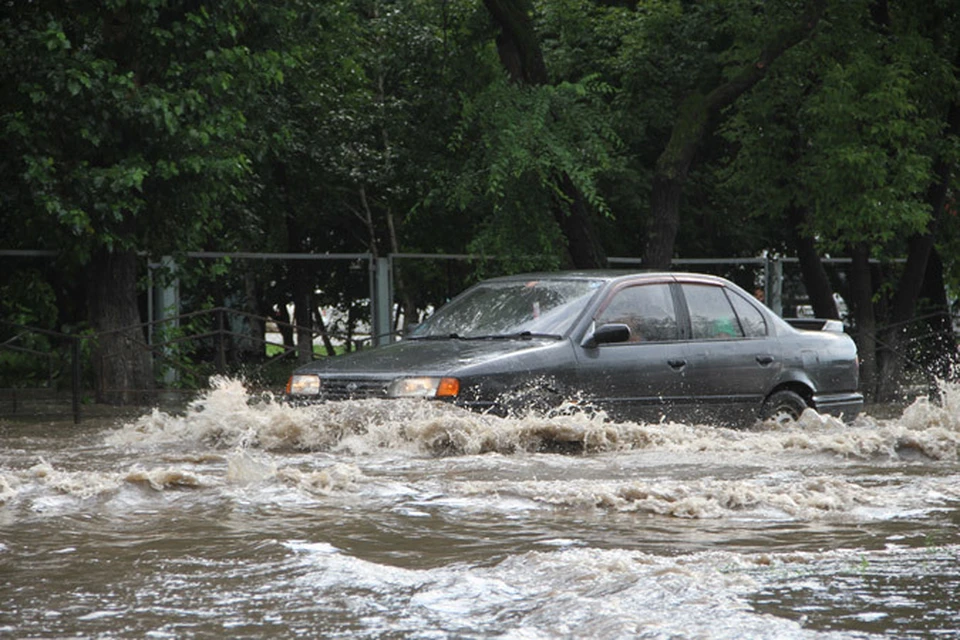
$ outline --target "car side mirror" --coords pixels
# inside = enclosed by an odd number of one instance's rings
[[[614,323],[601,325],[593,333],[587,336],[580,345],[585,348],[594,348],[600,345],[605,344],[619,343],[628,341],[630,337],[630,329],[626,324]]]

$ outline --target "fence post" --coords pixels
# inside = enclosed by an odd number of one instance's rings
[[[215,362],[215,368],[219,374],[223,374],[225,370],[225,354],[224,333],[225,329],[224,314],[223,308],[217,308],[217,316],[216,349]]]
[[[73,337],[71,340],[71,359],[72,379],[71,383],[72,391],[72,407],[74,423],[79,424],[81,420],[80,411],[80,396],[81,392],[80,377],[81,373],[80,360],[80,337]]]
[[[386,258],[376,258],[376,281],[375,291],[376,299],[374,309],[374,329],[375,337],[374,344],[378,346],[392,342],[391,319],[391,290],[390,260]]]
[[[775,256],[770,262],[771,269],[769,278],[769,290],[768,303],[772,311],[777,315],[783,317],[783,297],[782,293],[783,287],[783,262]]]
[[[154,325],[163,327],[162,336],[170,336],[170,330],[179,327],[179,317],[181,312],[180,295],[180,282],[177,276],[178,267],[172,256],[162,256],[160,263],[152,263],[150,272],[151,286],[151,291],[148,297],[149,317],[149,344],[154,345]],[[168,367],[160,362],[163,383],[169,385],[175,384],[179,379],[179,371],[174,367]],[[153,286],[153,272],[158,269],[165,270],[168,281],[161,287]],[[170,347],[164,347],[162,353],[163,359],[170,358],[173,354]],[[170,337],[164,337],[165,343]]]

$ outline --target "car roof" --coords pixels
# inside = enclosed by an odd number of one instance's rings
[[[523,273],[498,277],[487,280],[487,282],[499,282],[541,280],[601,280],[611,282],[618,280],[648,280],[652,281],[675,280],[707,282],[715,284],[728,284],[729,280],[713,275],[700,273],[686,272],[601,269],[596,270],[581,270]]]

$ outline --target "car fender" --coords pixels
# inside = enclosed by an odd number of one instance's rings
[[[549,390],[551,394],[564,394],[575,377],[575,358],[572,344],[568,338],[526,350],[511,352],[485,361],[467,365],[450,371],[447,375],[459,378],[465,393],[477,400],[498,401],[500,397],[542,389]]]
[[[784,388],[795,388],[799,385],[806,389],[806,393],[800,394],[809,400],[817,391],[817,386],[805,370],[792,368],[784,368],[776,379],[771,388],[767,390],[766,397],[778,390]]]

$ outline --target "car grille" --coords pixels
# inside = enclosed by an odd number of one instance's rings
[[[325,399],[336,400],[379,398],[386,397],[386,390],[388,382],[381,380],[347,379],[323,379],[321,387],[322,395]]]

